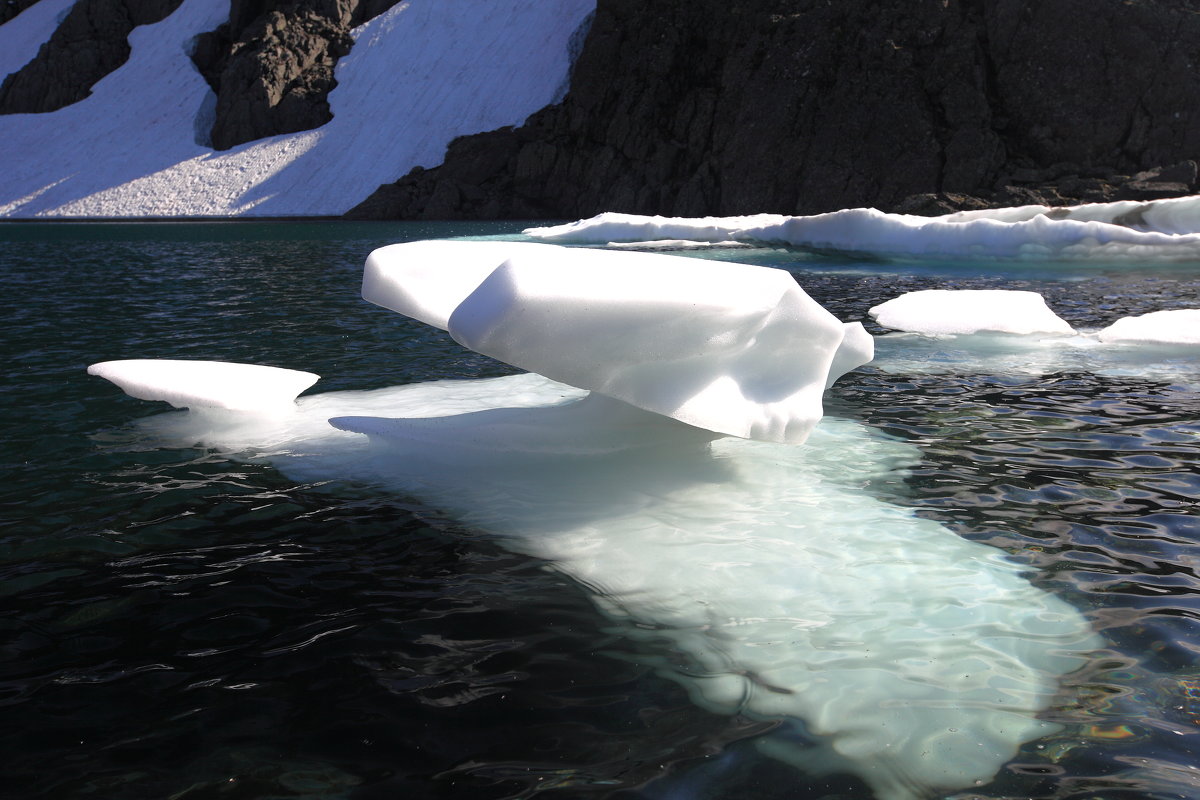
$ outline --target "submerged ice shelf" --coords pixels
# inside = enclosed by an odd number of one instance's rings
[[[443,242],[393,246],[372,254],[364,276],[364,296],[450,331],[454,338],[569,378],[575,387],[536,374],[301,396],[291,411],[267,417],[209,408],[202,414],[174,412],[144,420],[139,427],[165,444],[205,443],[238,458],[267,459],[295,480],[348,482],[417,499],[552,565],[590,590],[598,607],[644,645],[645,658],[710,710],[785,722],[758,744],[763,752],[809,771],[856,774],[883,800],[910,800],[987,781],[1026,742],[1055,730],[1037,717],[1056,693],[1061,676],[1080,666],[1095,642],[1084,618],[1066,603],[1032,586],[1003,554],[872,495],[864,486],[889,480],[919,457],[915,449],[845,420],[820,419],[819,395],[829,380],[870,358],[870,337],[831,318],[781,271],[660,256],[526,245]],[[718,381],[733,381],[741,394],[726,405],[711,403],[698,419],[661,405],[664,394],[688,399]],[[794,447],[788,425],[767,424],[785,397],[808,442]],[[626,379],[625,367],[650,365]]]

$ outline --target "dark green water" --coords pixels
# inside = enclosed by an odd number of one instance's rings
[[[462,350],[438,332],[362,302],[357,291],[364,257],[377,246],[406,239],[513,232],[523,227],[332,223],[6,224],[0,227],[5,362],[0,547],[3,794],[24,798],[477,798],[601,796],[619,798],[867,798],[852,778],[816,780],[754,753],[753,738],[765,724],[707,714],[639,660],[639,649],[598,614],[584,591],[538,563],[408,501],[291,482],[267,465],[239,463],[200,448],[131,448],[121,430],[132,420],[162,412],[84,373],[89,363],[122,358],[200,358],[270,364],[322,374],[317,390],[366,389],[434,379],[501,375],[511,368]],[[868,367],[835,386],[829,409],[920,445],[924,460],[890,500],[918,508],[964,535],[1010,551],[1029,565],[1031,580],[1088,613],[1106,644],[1085,674],[1071,676],[1047,718],[1064,725],[1060,733],[1028,744],[991,784],[963,791],[958,797],[1135,798],[1199,797],[1196,724],[1200,720],[1199,523],[1200,369],[1186,358],[1155,370],[1107,370],[1066,362],[1035,375],[972,369],[930,375]],[[1200,271],[904,266],[812,260],[784,251],[741,251],[737,257],[790,268],[807,290],[842,319],[862,319],[870,306],[908,290],[935,287],[1034,289],[1076,327],[1099,327],[1119,316],[1200,304]]]

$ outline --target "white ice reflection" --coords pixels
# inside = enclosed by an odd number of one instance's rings
[[[987,780],[1027,742],[1055,730],[1037,718],[1094,641],[1079,612],[1030,584],[1002,553],[873,496],[870,486],[897,481],[918,451],[846,420],[825,418],[803,447],[720,437],[671,421],[653,437],[647,435],[645,412],[589,403],[579,390],[529,374],[491,380],[442,382],[366,392],[344,392],[302,397],[293,415],[270,422],[219,411],[165,414],[144,423],[160,442],[198,441],[247,457],[268,457],[292,479],[346,481],[413,498],[499,537],[511,548],[545,560],[592,591],[597,606],[645,644],[646,658],[713,712],[792,721],[792,734],[762,740],[763,751],[811,771],[849,772],[862,778],[880,799],[914,798]],[[338,426],[371,432],[369,439],[327,427],[332,414]]]

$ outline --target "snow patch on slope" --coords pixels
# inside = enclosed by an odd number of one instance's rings
[[[19,70],[35,57],[41,46],[48,41],[62,20],[74,4],[75,0],[41,0],[0,26],[0,75],[0,79]]]

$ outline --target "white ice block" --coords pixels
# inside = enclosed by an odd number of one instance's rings
[[[289,407],[299,394],[319,380],[319,376],[312,373],[274,367],[239,363],[197,360],[135,359],[103,362],[88,366],[88,373],[111,381],[132,397],[145,400],[164,401],[178,408],[216,408],[240,411],[271,411]]]
[[[1122,318],[1098,333],[1099,340],[1106,343],[1132,343],[1186,345],[1200,345],[1200,309],[1178,309],[1158,311],[1142,315]]]
[[[1070,325],[1051,311],[1041,296],[1035,292],[1003,290],[950,290],[935,289],[910,292],[871,308],[868,312],[881,326],[929,335],[993,333],[1072,335],[1074,331]]]
[[[871,359],[871,341],[861,326],[849,329],[803,292],[789,273],[775,269],[649,253],[605,251],[537,244],[460,242],[412,242],[375,251],[368,260],[363,287],[363,298],[447,330],[463,346],[513,365],[710,431],[747,438],[794,443],[802,442],[822,415],[821,396],[829,380]]]

